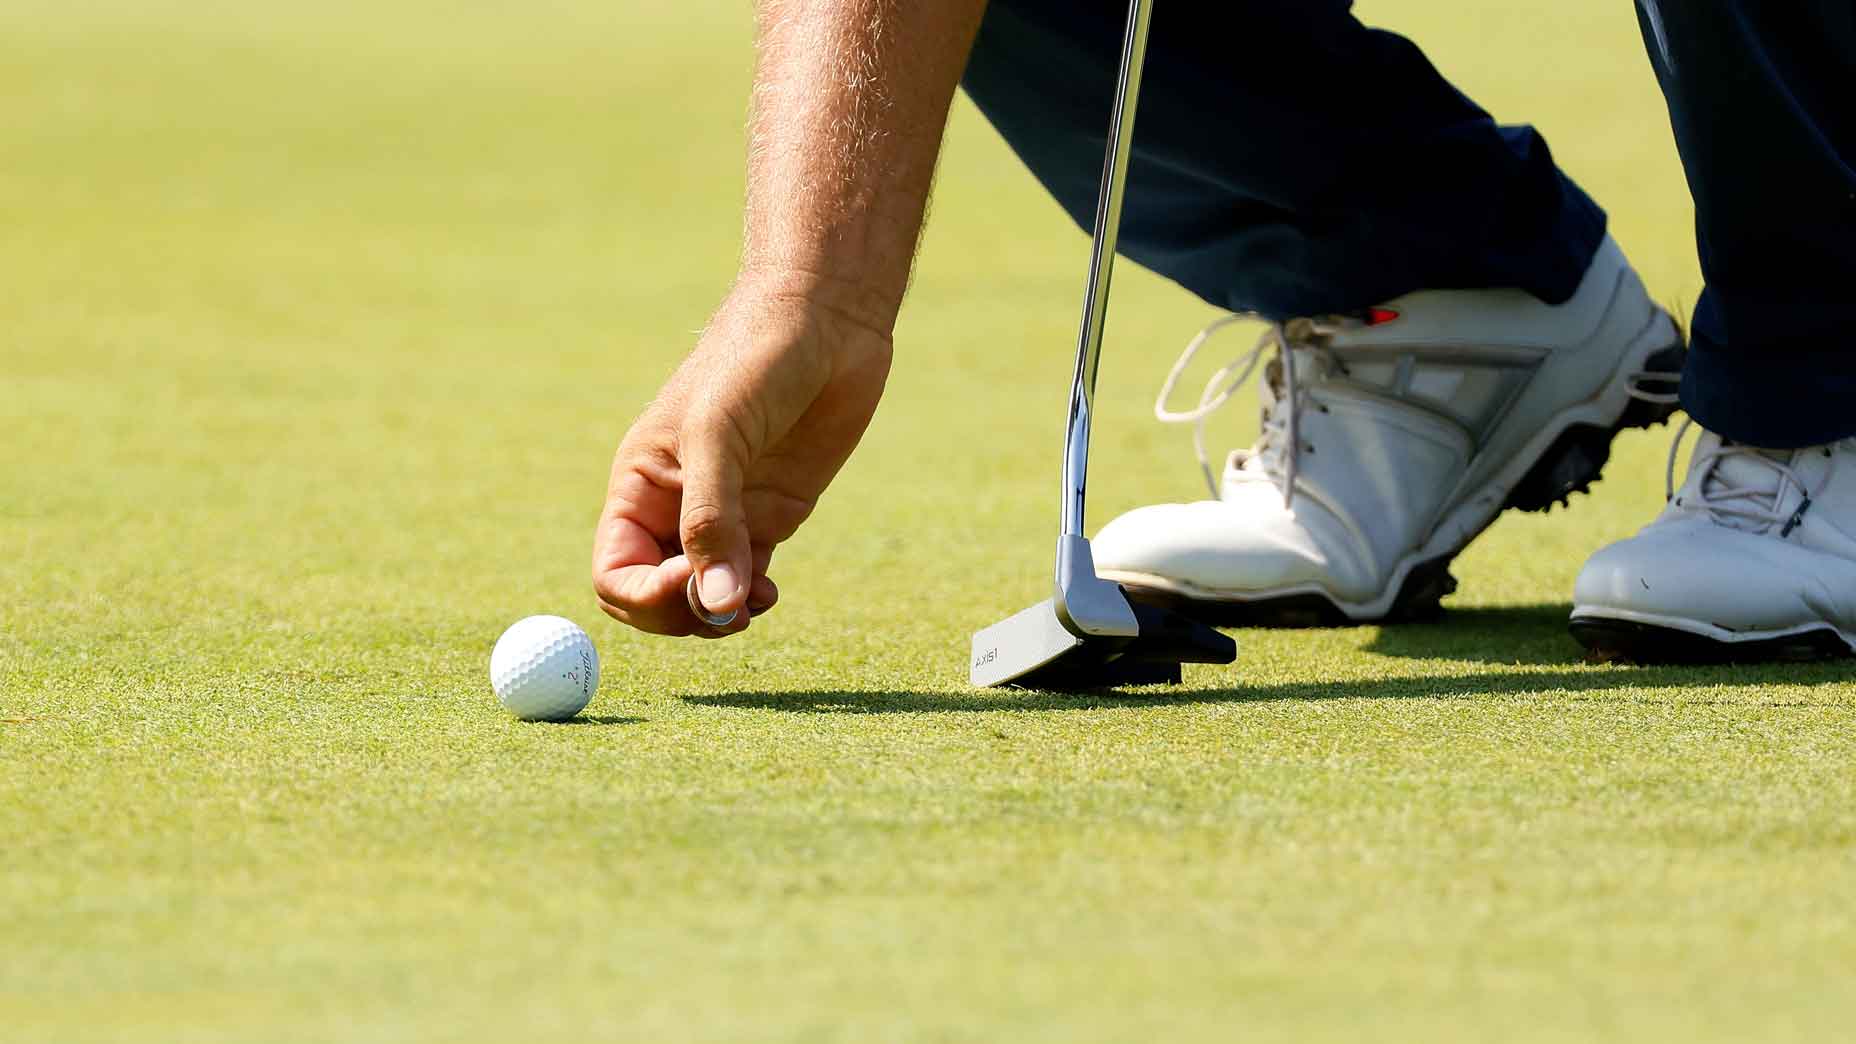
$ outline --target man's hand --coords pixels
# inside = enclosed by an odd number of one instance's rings
[[[739,631],[778,598],[767,572],[773,549],[805,520],[864,432],[882,392],[891,359],[891,333],[907,283],[948,111],[987,0],[759,0],[760,37],[751,131],[747,209],[740,275],[702,339],[624,439],[618,451],[594,546],[593,582],[607,613],[656,634],[719,636]],[[693,574],[705,609],[717,616],[744,609],[728,627],[715,628],[696,618],[684,595]]]
[[[616,456],[594,547],[593,581],[606,613],[654,634],[719,636],[740,631],[775,604],[779,592],[767,573],[773,549],[805,520],[864,432],[881,396],[891,360],[890,337],[845,313],[806,299],[743,288],[731,295],[689,356],[623,440]],[[685,587],[693,570],[704,607],[720,616],[745,607],[730,626],[716,629],[698,620],[686,603]]]

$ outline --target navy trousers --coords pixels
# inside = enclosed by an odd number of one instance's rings
[[[1520,287],[1553,304],[1572,295],[1605,231],[1605,212],[1557,168],[1545,141],[1529,126],[1503,126],[1449,84],[1409,40],[1359,23],[1348,0],[1257,0],[1173,5],[1160,0],[1154,14],[1121,237],[1121,252],[1219,306],[1279,317],[1352,311],[1419,288]],[[1856,435],[1856,329],[1841,313],[1856,289],[1856,1],[1835,0],[1640,0],[1640,23],[1667,100],[1697,210],[1698,241],[1707,287],[1696,310],[1683,404],[1701,424],[1731,439],[1772,448],[1810,445]],[[1126,9],[1118,0],[992,0],[964,79],[968,94],[1065,210],[1084,228],[1091,224]]]

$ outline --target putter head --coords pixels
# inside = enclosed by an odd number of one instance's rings
[[[1216,630],[1171,610],[1133,601],[1119,585],[1097,578],[1086,539],[1068,535],[1059,541],[1056,595],[973,635],[970,680],[978,687],[1013,686],[1061,691],[1074,691],[1134,685],[1180,683],[1184,662],[1224,664],[1236,660],[1236,642]]]

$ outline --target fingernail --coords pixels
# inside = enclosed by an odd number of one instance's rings
[[[705,568],[702,573],[700,583],[701,596],[705,606],[713,610],[733,597],[739,585],[734,571],[731,566],[725,563],[718,563]]]

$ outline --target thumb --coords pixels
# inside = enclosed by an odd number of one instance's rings
[[[751,546],[742,500],[743,453],[732,433],[732,426],[725,419],[717,423],[695,423],[686,429],[681,440],[680,459],[683,486],[679,533],[683,549],[691,561],[703,607],[713,613],[725,615],[745,605],[751,566]]]

